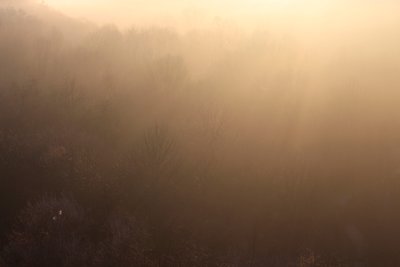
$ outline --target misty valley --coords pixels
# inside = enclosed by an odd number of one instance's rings
[[[341,16],[330,19],[327,28],[312,24],[299,29],[270,23],[248,31],[217,19],[212,27],[185,30],[153,25],[122,29],[114,25],[101,25],[67,15],[45,4],[27,0],[0,5],[0,267],[152,266],[157,267],[194,266],[237,267],[286,266],[301,267],[400,266],[400,87],[399,21],[386,19],[367,22],[361,19],[348,21],[348,27]]]

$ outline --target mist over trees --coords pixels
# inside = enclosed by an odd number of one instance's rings
[[[400,163],[399,60],[397,49],[400,40],[392,35],[392,28],[380,34],[380,41],[370,38],[327,45],[322,41],[309,46],[294,36],[261,30],[245,34],[227,26],[181,33],[162,27],[134,28],[123,32],[113,25],[99,27],[88,22],[71,19],[43,5],[17,7],[2,3],[0,11],[0,266],[308,266],[399,266],[400,260],[399,247]]]

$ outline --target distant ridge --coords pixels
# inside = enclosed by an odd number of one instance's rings
[[[0,14],[0,19],[4,16],[6,11],[9,15],[12,13],[16,16],[30,16],[43,23],[43,26],[62,32],[67,39],[78,40],[77,37],[86,35],[88,32],[95,31],[97,28],[95,24],[83,19],[77,19],[70,17],[55,9],[47,5],[45,1],[23,0],[0,0],[0,11],[3,10]],[[68,38],[69,35],[72,38]],[[18,12],[11,12],[16,11]]]

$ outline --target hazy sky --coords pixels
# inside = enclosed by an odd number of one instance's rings
[[[170,26],[192,27],[192,25],[201,26],[217,20],[232,22],[238,22],[242,26],[253,23],[276,22],[278,16],[285,23],[304,23],[312,25],[328,19],[333,18],[339,21],[344,18],[350,22],[359,20],[362,15],[365,21],[370,21],[367,17],[373,14],[374,19],[383,20],[389,17],[397,17],[400,13],[398,1],[387,0],[261,0],[135,0],[44,0],[43,2],[72,16],[88,19],[98,23],[114,23],[125,28],[132,25],[151,24]],[[391,16],[387,15],[391,12]]]
[[[326,0],[240,0],[167,0],[64,0],[44,0],[49,5],[58,8],[71,15],[79,17],[84,17],[102,23],[115,23],[124,26],[134,23],[143,22],[148,23],[152,21],[159,23],[173,23],[173,20],[200,20],[206,17],[211,18],[222,18],[227,19],[232,18],[253,17],[260,17],[267,14],[275,14],[283,12],[306,12],[317,9],[321,10],[325,6]]]

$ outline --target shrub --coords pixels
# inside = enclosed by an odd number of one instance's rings
[[[66,197],[56,198],[46,197],[34,204],[29,204],[21,213],[9,237],[9,242],[5,249],[4,254],[6,263],[10,266],[42,266],[88,266],[93,254],[92,247],[87,237],[89,222],[83,211],[76,202]]]

